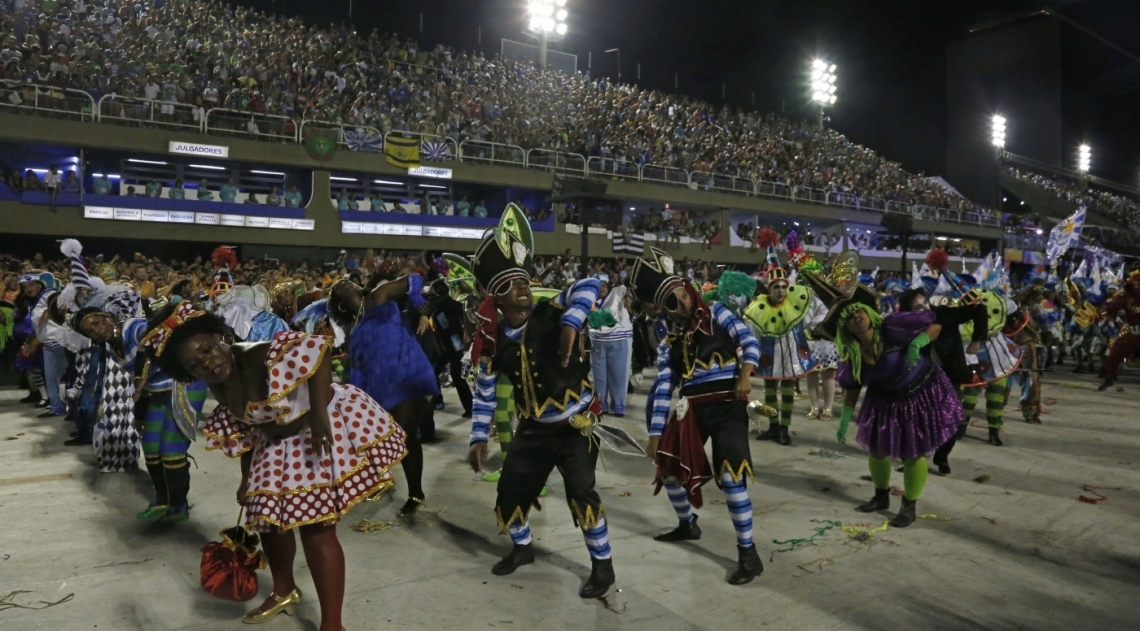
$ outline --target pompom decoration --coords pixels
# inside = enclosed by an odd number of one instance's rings
[[[617,325],[617,321],[615,317],[610,311],[603,309],[594,309],[588,314],[587,319],[589,328],[595,330],[600,330],[604,327]]]
[[[222,246],[216,247],[211,254],[211,261],[217,267],[225,267],[234,268],[239,264],[234,246]]]
[[[432,262],[431,267],[445,277],[447,277],[450,271],[450,266],[447,260],[442,257],[436,257]]]
[[[798,231],[793,230],[788,233],[785,242],[786,247],[790,258],[800,254],[804,251],[798,236]]]
[[[809,254],[802,258],[799,265],[799,270],[803,275],[812,274],[825,274],[825,267],[817,260]]]
[[[939,248],[934,248],[928,252],[925,261],[929,269],[937,274],[940,274],[948,269],[949,261],[949,256],[945,251]]]
[[[716,300],[722,303],[727,302],[730,298],[736,296],[750,298],[756,293],[757,283],[756,279],[738,271],[729,270],[724,272],[720,277],[716,294]]]
[[[760,247],[765,249],[775,247],[780,243],[780,238],[778,233],[770,227],[765,227],[758,232],[757,242]]]
[[[61,252],[66,256],[70,258],[80,256],[82,251],[82,246],[78,240],[71,238],[62,241],[60,247]]]

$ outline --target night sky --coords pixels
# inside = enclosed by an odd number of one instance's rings
[[[676,72],[680,93],[751,108],[798,118],[811,116],[806,107],[807,62],[817,54],[838,65],[839,100],[828,124],[913,171],[934,175],[945,172],[945,51],[948,44],[966,36],[971,26],[1032,8],[1051,7],[1140,58],[1140,0],[957,0],[940,2],[885,0],[568,0],[570,30],[565,41],[551,47],[579,55],[578,69],[585,70],[592,50],[592,74],[617,78],[616,55],[602,53],[608,48],[621,48],[622,78],[650,88],[672,91]],[[1075,146],[1085,141],[1094,147],[1093,174],[1138,186],[1140,179],[1140,63],[1070,26],[1062,27],[1064,121],[1067,166],[1075,167]],[[414,36],[425,46],[441,43],[468,50],[498,53],[501,38],[521,40],[526,0],[353,0],[353,22],[359,30],[379,29]],[[244,4],[326,24],[348,18],[349,0],[243,0]],[[1009,148],[1016,152],[1016,138],[1010,138]]]

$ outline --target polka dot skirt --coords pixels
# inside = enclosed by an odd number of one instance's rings
[[[406,454],[403,431],[383,408],[359,388],[334,383],[328,413],[332,434],[331,454],[319,455],[314,450],[308,426],[292,437],[270,440],[256,428],[294,410],[299,415],[308,410],[308,388],[296,384],[317,367],[327,345],[324,338],[286,331],[278,335],[270,352],[270,379],[278,370],[278,381],[271,383],[269,405],[265,402],[250,404],[245,422],[239,421],[224,407],[218,406],[205,423],[208,449],[220,449],[232,458],[253,450],[246,504],[247,528],[263,532],[273,527],[286,529],[309,524],[336,520],[358,502],[368,497],[391,479],[390,471]],[[274,401],[274,392],[289,391],[284,397]],[[283,340],[289,347],[274,351]]]

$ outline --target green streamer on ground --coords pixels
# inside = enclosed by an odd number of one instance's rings
[[[815,528],[815,534],[807,538],[798,538],[781,541],[777,540],[773,540],[773,544],[780,546],[788,546],[787,548],[779,549],[775,552],[786,552],[791,551],[802,545],[810,543],[821,537],[834,528],[842,527],[842,523],[837,521],[811,519],[810,522],[817,524],[825,524]]]

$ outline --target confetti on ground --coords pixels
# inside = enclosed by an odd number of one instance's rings
[[[983,517],[985,516],[980,516],[979,518],[987,521],[993,525],[997,525],[997,520],[993,518]]]
[[[1084,493],[1090,493],[1094,497],[1090,497],[1083,494],[1078,497],[1078,500],[1084,503],[1095,505],[1103,501],[1107,501],[1107,497],[1096,490],[1098,487],[1094,487],[1085,483],[1081,488]],[[1121,487],[1099,487],[1104,490],[1121,490]]]
[[[890,494],[893,496],[904,496],[906,491],[896,486],[891,485],[890,490]]]
[[[418,510],[411,518],[406,518],[394,520],[372,520],[364,519],[352,525],[351,529],[355,531],[364,533],[376,531],[383,531],[402,526],[417,525],[425,525],[429,526],[434,525],[436,516],[445,511],[446,507],[437,511]]]
[[[973,478],[973,482],[980,484],[985,484],[991,481],[991,476],[988,474],[984,474]]]
[[[74,593],[71,593],[56,602],[38,601],[37,605],[24,605],[13,602],[14,597],[19,594],[33,593],[32,591],[24,590],[17,590],[9,593],[6,597],[0,598],[0,612],[10,609],[23,609],[40,610],[71,601],[74,597]]]
[[[926,519],[936,521],[951,521],[953,518],[946,517],[931,513],[927,514],[924,514],[917,516],[921,519]]]
[[[827,459],[836,459],[845,458],[846,456],[835,451],[821,448],[821,449],[808,451],[809,455],[812,455]]]
[[[773,540],[773,544],[780,546],[788,546],[787,548],[779,549],[774,552],[786,552],[791,551],[802,545],[810,543],[823,536],[832,529],[838,527],[842,527],[842,523],[837,521],[811,519],[809,523],[822,524],[815,528],[815,532],[812,536],[805,538],[797,538],[781,541],[777,540]]]
[[[619,497],[630,497],[632,494],[629,492],[623,492],[619,494]]]
[[[872,530],[866,525],[856,525],[842,526],[842,530],[849,535],[851,539],[860,542],[870,541],[875,533],[884,532],[889,529],[889,521],[884,521],[880,526]]]
[[[96,566],[92,569],[121,566],[130,565],[139,565],[153,560],[153,558],[148,557],[144,559],[137,561],[130,561],[114,563],[104,565]]]

